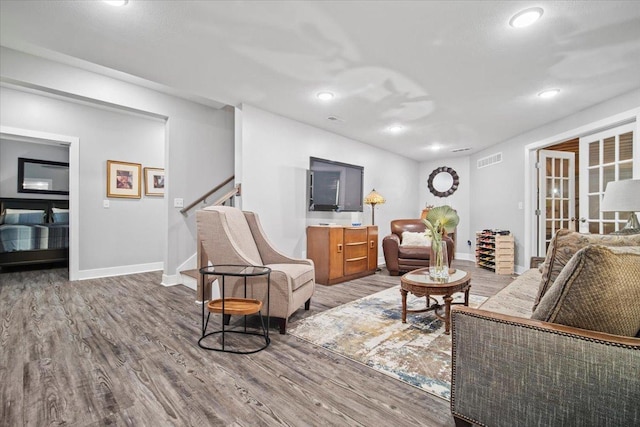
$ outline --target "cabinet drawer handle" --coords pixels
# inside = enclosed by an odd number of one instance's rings
[[[338,253],[342,253],[343,245],[341,244],[339,244],[337,245]]]
[[[375,243],[374,240],[371,240],[370,243],[370,248],[374,248],[375,247]]]

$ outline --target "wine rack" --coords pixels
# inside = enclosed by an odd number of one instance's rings
[[[476,266],[493,271],[497,274],[514,274],[514,239],[508,230],[484,230],[476,233]]]

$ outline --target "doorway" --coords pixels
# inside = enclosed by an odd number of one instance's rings
[[[590,233],[606,234],[623,227],[626,219],[625,213],[604,213],[599,210],[600,203],[608,182],[640,177],[640,144],[639,131],[640,107],[525,146],[525,234],[524,251],[525,259],[535,256],[544,256],[550,239],[557,228],[568,228]],[[574,177],[570,184],[568,167],[559,166],[554,156],[565,157],[564,153],[572,153],[574,157]],[[545,170],[539,160],[543,150],[549,152],[544,159],[546,169],[548,158],[555,169]],[[540,175],[544,176],[545,188],[540,183]],[[563,185],[562,192],[558,185]]]
[[[4,126],[0,126],[0,138],[21,141],[44,144],[55,144],[69,147],[69,280],[78,280],[79,264],[79,234],[78,236],[79,224],[77,220],[79,216],[79,138],[75,137],[19,128]]]

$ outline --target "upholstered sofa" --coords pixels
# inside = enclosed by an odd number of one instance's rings
[[[382,244],[387,269],[392,276],[397,276],[402,272],[406,272],[420,268],[429,266],[430,250],[430,244],[426,241],[417,239],[409,243],[409,238],[416,238],[415,234],[424,234],[426,226],[421,219],[399,219],[391,221],[390,227],[391,229],[391,234],[384,237]],[[454,247],[453,240],[446,236],[442,239],[447,242],[447,254],[450,266],[453,259],[454,253]]]
[[[561,229],[553,238],[544,262],[539,268],[531,268],[477,309],[458,306],[452,310],[452,373],[451,410],[457,426],[479,425],[494,426],[640,426],[640,252],[640,236],[613,236],[585,235]]]

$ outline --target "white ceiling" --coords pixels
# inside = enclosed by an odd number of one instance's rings
[[[116,8],[99,1],[0,1],[0,45],[69,62],[76,58],[163,85],[186,96],[197,96],[211,101],[210,105],[245,103],[419,160],[452,157],[451,150],[469,147],[473,149],[456,155],[471,153],[640,87],[640,1],[159,1],[130,0],[126,7]],[[507,24],[514,13],[534,5],[545,9],[542,19],[530,27],[516,30]],[[558,97],[545,101],[535,95],[546,88],[561,88]],[[324,89],[337,94],[332,102],[320,102],[314,95]],[[396,135],[387,132],[387,125],[401,123],[406,131]],[[438,152],[430,149],[435,143],[442,147]],[[327,120],[329,116],[339,117],[340,121]]]

